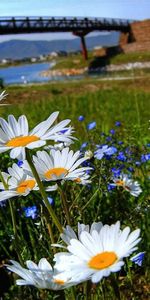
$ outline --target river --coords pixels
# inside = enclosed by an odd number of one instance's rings
[[[45,82],[52,79],[51,77],[43,77],[39,74],[43,71],[45,71],[51,68],[54,64],[53,62],[51,63],[44,62],[44,63],[24,64],[25,65],[7,67],[3,68],[0,68],[0,79],[1,77],[4,81],[4,85],[17,84],[24,84],[38,82]]]

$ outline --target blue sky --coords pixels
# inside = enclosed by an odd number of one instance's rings
[[[139,20],[146,19],[150,18],[150,0],[0,0],[0,17],[7,16],[84,16],[99,17],[118,18]],[[40,34],[41,39],[54,39],[64,37],[71,37],[71,34]],[[34,39],[39,39],[39,35],[23,35],[22,38],[31,39],[36,38]],[[1,37],[0,40],[3,41],[7,37]],[[19,35],[18,35],[14,37],[19,39]],[[14,38],[12,35],[11,38]],[[10,39],[10,37],[7,38]]]

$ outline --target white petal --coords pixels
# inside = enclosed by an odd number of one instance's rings
[[[43,270],[53,271],[52,270],[52,268],[50,264],[47,260],[46,258],[41,258],[39,262],[38,267]]]
[[[23,116],[20,116],[18,120],[18,124],[20,125],[20,134],[26,136],[30,135],[29,134],[28,122],[26,116],[22,115]]]
[[[18,194],[18,193],[14,191],[1,191],[0,194],[0,201],[6,200],[19,195]]]
[[[54,122],[56,119],[59,113],[60,112],[56,112],[52,113],[48,119],[42,122],[35,127],[30,133],[30,135],[36,135],[40,137],[42,137],[45,133],[50,127]]]
[[[23,147],[17,147],[12,149],[11,149],[10,153],[10,157],[13,159],[18,158],[19,160],[20,157],[23,158],[23,152],[24,154]]]
[[[102,279],[104,275],[103,274],[103,270],[100,271],[93,274],[91,279],[93,283],[97,283],[98,282]]]

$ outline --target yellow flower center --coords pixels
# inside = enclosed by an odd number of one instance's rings
[[[64,168],[58,168],[60,167],[56,168],[53,168],[49,170],[44,174],[47,179],[51,179],[54,177],[52,176],[59,177],[62,175],[64,175],[64,176],[68,174],[68,170]]]
[[[56,279],[55,278],[54,283],[61,285],[62,285],[66,282],[60,279]]]
[[[34,136],[21,136],[13,138],[6,143],[6,146],[11,147],[24,147],[33,142],[40,140],[40,138],[39,137],[32,135]]]
[[[75,180],[74,178],[74,182],[80,183],[81,181],[81,179],[80,178],[76,178]]]
[[[124,186],[124,181],[122,180],[117,180],[116,183],[118,186]]]
[[[97,256],[92,257],[88,263],[88,266],[93,269],[99,270],[107,268],[115,263],[117,260],[118,259],[116,254],[113,252],[107,252],[107,251],[102,253],[95,255]]]
[[[18,187],[17,186],[17,191],[20,195],[21,194],[25,193],[28,189],[32,190],[35,186],[36,183],[34,179],[29,179],[31,180],[26,180],[20,183]]]

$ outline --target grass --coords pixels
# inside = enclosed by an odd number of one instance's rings
[[[78,69],[88,67],[89,63],[93,60],[93,54],[94,53],[90,52],[88,54],[88,59],[87,61],[83,59],[82,53],[76,54],[69,54],[65,57],[57,57],[56,60],[56,65],[52,68],[53,70],[58,69],[69,69],[73,68]]]
[[[86,62],[83,58],[82,54],[76,54],[78,55],[72,54],[67,55],[69,56],[64,57],[60,57],[56,58],[56,65],[52,68],[53,70],[57,69],[59,70],[64,69],[68,69],[73,68],[78,69],[87,67],[87,68],[91,65],[97,67],[99,62],[99,66],[106,60],[107,64],[122,64],[138,62],[146,62],[150,61],[150,52],[146,52],[124,53],[113,56],[108,58],[97,56],[94,53],[94,51],[89,51],[88,54],[88,59]]]
[[[78,115],[84,114],[87,122],[94,120],[97,120],[97,125],[101,130],[105,127],[111,128],[115,120],[119,119],[119,120],[132,128],[137,122],[137,115],[140,111],[140,122],[142,125],[148,122],[149,118],[150,100],[150,89],[149,87],[150,79],[144,80],[144,79],[121,81],[100,81],[97,79],[82,80],[77,82],[63,83],[51,83],[39,85],[34,85],[26,87],[7,87],[8,97],[8,101],[12,105],[1,107],[1,115],[5,116],[9,113],[14,113],[16,116],[24,112],[28,117],[32,125],[47,117],[52,111],[59,110],[61,118],[65,118],[69,115],[77,127],[81,126],[77,122]]]
[[[7,88],[8,97],[6,101],[12,105],[8,106],[0,106],[0,113],[2,117],[7,117],[11,113],[18,117],[21,114],[26,114],[31,127],[48,117],[53,111],[60,110],[60,120],[70,117],[71,123],[75,128],[75,136],[79,139],[74,146],[77,150],[83,142],[88,140],[91,150],[95,141],[99,143],[101,138],[101,131],[109,136],[109,130],[114,127],[115,121],[120,121],[122,124],[118,138],[123,139],[126,146],[130,146],[134,148],[135,154],[140,156],[145,151],[145,145],[150,142],[149,131],[150,91],[150,79],[147,74],[147,78],[136,79],[121,81],[100,81],[99,77],[92,79],[88,78],[80,81],[66,82],[58,83],[50,82],[46,84],[25,86],[11,86]],[[112,195],[107,192],[106,185],[105,176],[110,167],[108,161],[101,163],[101,161],[95,165],[96,169],[96,177],[93,181],[93,186],[92,190],[81,189],[78,185],[77,192],[70,183],[67,193],[69,204],[76,199],[76,204],[72,213],[73,222],[77,221],[82,221],[80,208],[84,207],[94,194],[95,190],[99,183],[101,188],[83,214],[83,220],[89,223],[96,219],[108,223],[113,221],[115,222],[119,216],[123,225],[129,225],[133,228],[140,226],[142,229],[142,234],[143,238],[141,251],[148,251],[148,226],[149,174],[149,165],[147,165],[135,174],[136,178],[140,173],[139,179],[144,188],[141,198],[133,198],[118,190]],[[48,238],[48,234],[43,224],[36,228],[32,219],[27,219],[21,214],[22,208],[27,205],[35,204],[39,207],[39,198],[31,196],[26,198],[14,201],[14,205],[18,222],[18,228],[19,234],[23,236],[24,240],[20,239],[19,248],[23,249],[22,254],[24,260],[31,258],[37,261],[41,255],[49,258],[51,254],[50,244]],[[121,300],[144,300],[148,299],[148,271],[147,264],[149,260],[146,257],[146,262],[143,268],[136,267],[132,269],[131,274],[126,270],[120,273],[118,278],[121,296]],[[24,288],[19,288],[13,285],[9,291],[5,296],[5,300],[16,299],[14,300],[24,299],[28,300],[47,299],[54,299],[55,294],[44,292],[39,293],[36,289]],[[10,215],[8,210],[3,209],[2,219],[4,219],[2,236],[5,243],[4,259],[16,258],[13,241],[10,246],[10,239],[13,234],[11,227]],[[116,300],[118,299],[112,290],[111,282],[109,279],[103,282],[98,287],[98,294],[93,300],[109,299]],[[90,121],[96,121],[96,131],[87,133],[86,126]],[[1,155],[1,166],[5,169],[8,162],[8,155]],[[56,211],[62,219],[62,210],[58,212],[58,207],[60,210],[60,202],[59,198],[55,193],[56,207]],[[77,120],[79,115],[85,116],[85,121],[82,123]],[[140,211],[134,210],[139,206],[141,207]],[[92,293],[96,288],[92,285]],[[72,300],[71,296],[66,298]]]
[[[142,62],[146,62],[150,61],[150,51],[146,51],[148,52],[139,52],[129,53],[125,53],[119,54],[115,56],[110,58],[110,63],[113,64],[123,64],[127,63]]]

